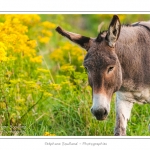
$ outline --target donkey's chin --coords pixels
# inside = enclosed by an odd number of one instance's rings
[[[107,119],[107,116],[103,117],[95,116],[95,118],[99,121],[103,121]]]

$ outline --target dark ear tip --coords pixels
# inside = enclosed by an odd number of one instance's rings
[[[62,31],[61,27],[58,26],[55,30],[59,33],[62,33]]]
[[[119,18],[116,14],[115,16],[114,14],[113,19],[117,20],[116,19],[120,20],[119,19]]]

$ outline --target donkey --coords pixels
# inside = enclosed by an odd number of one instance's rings
[[[134,103],[138,103],[142,104],[146,103],[150,103],[150,21],[146,22],[145,21],[134,23],[130,25],[121,25],[118,15],[114,15],[111,21],[107,31],[100,32],[96,38],[92,38],[84,36],[64,30],[58,26],[56,29],[57,32],[66,37],[73,42],[79,45],[88,51],[84,59],[84,66],[87,70],[89,83],[92,89],[92,98],[93,104],[91,108],[91,113],[95,116],[97,120],[105,120],[110,112],[110,104],[113,93],[117,92],[116,93],[116,123],[115,128],[114,135],[122,136],[126,135],[127,120],[129,120],[132,107]]]

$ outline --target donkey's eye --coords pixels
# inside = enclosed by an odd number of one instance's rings
[[[108,68],[108,72],[107,73],[111,72],[112,71],[114,67],[112,66]]]

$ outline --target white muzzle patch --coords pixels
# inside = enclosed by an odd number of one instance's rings
[[[110,110],[110,104],[108,98],[103,94],[93,94],[93,104],[91,108],[91,111],[94,116],[99,120],[104,120],[107,116]]]
[[[109,114],[110,108],[110,103],[106,95],[102,94],[93,94],[93,104],[91,108],[93,111],[97,111],[101,109],[106,109]]]

